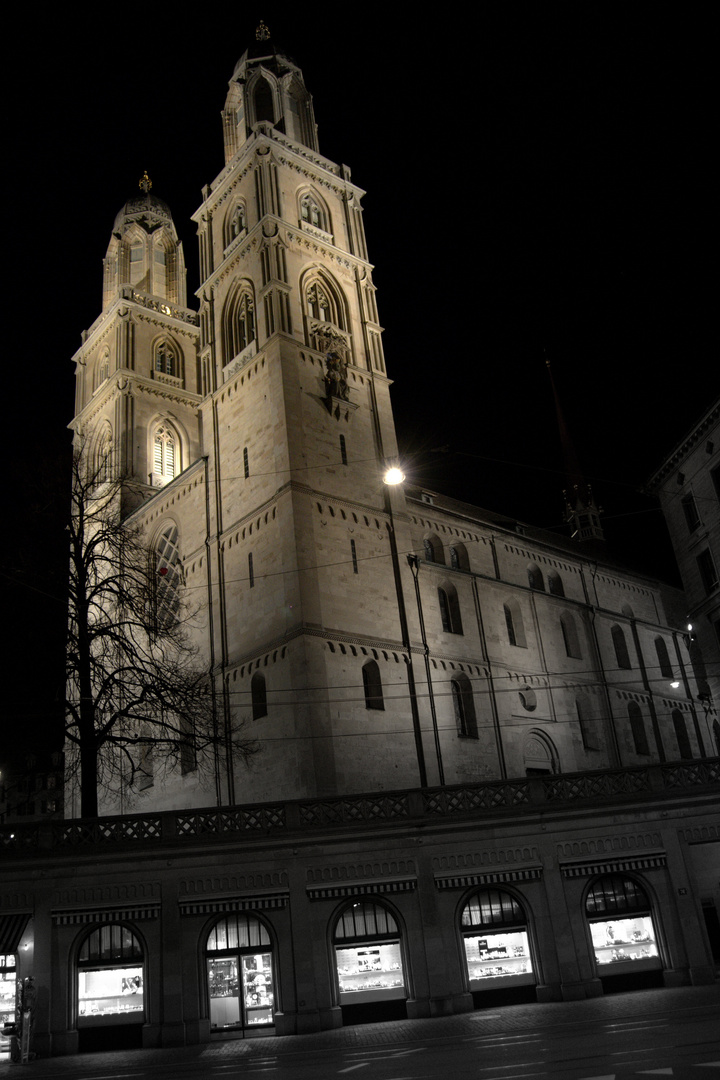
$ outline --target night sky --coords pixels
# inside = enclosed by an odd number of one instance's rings
[[[262,16],[277,43],[300,64],[314,101],[322,154],[352,167],[353,180],[365,190],[365,219],[400,444],[410,480],[541,526],[562,531],[563,464],[546,362],[549,358],[581,463],[605,512],[603,525],[616,555],[648,573],[675,579],[662,519],[655,502],[639,492],[645,480],[719,392],[710,292],[712,130],[710,28],[698,13],[664,5],[498,4],[478,6],[479,14],[424,23],[372,7],[373,18],[337,23],[337,5],[212,6],[213,28],[167,18],[173,8],[149,3],[101,10],[87,26],[59,7],[47,22],[24,26],[10,47],[24,58],[6,89],[6,331],[6,415],[12,437],[1,567],[4,603],[13,634],[3,654],[5,698],[2,750],[47,742],[62,681],[62,627],[64,622],[63,471],[73,407],[73,352],[101,309],[102,263],[114,218],[147,168],[156,194],[169,203],[186,253],[189,295],[198,287],[195,229],[189,217],[223,164],[220,112],[232,71]]]

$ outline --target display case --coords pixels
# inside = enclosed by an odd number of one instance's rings
[[[495,985],[535,984],[536,980],[531,959],[528,936],[525,930],[518,929],[491,933],[484,932],[477,935],[466,935],[464,939],[470,990],[483,990]]]
[[[78,1025],[82,1027],[142,1022],[144,1018],[143,968],[138,967],[105,968],[97,970],[82,970],[78,972]]]
[[[385,943],[370,943],[348,947],[336,946],[336,961],[341,1004],[349,1004],[407,997],[399,942]]]
[[[650,914],[630,917],[591,922],[590,928],[596,962],[601,974],[611,974],[630,967],[634,970],[652,969],[661,967],[661,961],[657,945],[656,936]]]

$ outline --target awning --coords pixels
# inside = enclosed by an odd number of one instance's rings
[[[0,915],[0,954],[16,953],[21,939],[31,916],[28,912],[21,914],[14,914]]]

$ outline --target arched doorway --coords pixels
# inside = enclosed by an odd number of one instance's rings
[[[127,926],[117,923],[108,923],[91,930],[81,942],[77,956],[77,1023],[79,1034],[79,1049],[85,1051],[139,1047],[142,1042],[142,1026],[146,1019],[144,950],[139,940]]]
[[[492,1003],[536,1000],[535,987],[537,980],[531,951],[527,917],[523,905],[511,894],[503,890],[489,889],[475,892],[462,907],[460,918],[460,930],[463,940],[468,982],[476,1007],[486,1004],[485,993],[493,991]]]
[[[352,902],[340,913],[334,929],[333,938],[335,969],[337,974],[339,999],[345,1023],[357,1023],[375,1020],[405,1018],[407,1014],[405,1002],[408,996],[403,958],[402,937],[397,919],[386,906],[374,901],[365,900]]]
[[[271,939],[267,928],[254,913],[236,912],[219,918],[209,931],[206,947],[206,965],[208,985],[211,1033],[232,1032],[239,1034],[255,1033],[266,1035],[273,1026],[276,1007],[276,991]]]
[[[606,991],[630,989],[661,985],[662,964],[658,946],[658,936],[648,895],[644,888],[633,879],[619,874],[612,874],[595,879],[591,884],[586,897],[585,910],[591,936],[597,973]]]

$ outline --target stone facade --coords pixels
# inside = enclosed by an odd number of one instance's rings
[[[323,159],[303,74],[262,34],[235,67],[223,115],[226,163],[197,212],[202,282],[197,313],[186,306],[182,252],[166,205],[145,190],[118,214],[106,258],[103,310],[77,353],[77,443],[98,462],[118,463],[142,493],[125,511],[155,545],[173,532],[199,652],[215,680],[222,724],[241,719],[261,751],[239,769],[218,750],[217,787],[192,770],[159,774],[141,794],[106,795],[99,821],[77,819],[77,793],[67,784],[67,819],[4,830],[0,929],[4,952],[38,985],[34,1043],[39,1053],[68,1053],[121,1032],[146,1045],[173,1045],[248,1034],[302,1032],[353,1022],[367,1005],[389,1015],[427,1016],[459,1011],[518,992],[540,1001],[598,995],[624,977],[636,986],[713,981],[713,939],[720,906],[711,702],[699,709],[692,643],[677,616],[682,597],[577,543],[423,489],[382,482],[397,448],[374,289],[362,225],[361,198],[348,168]]]
[[[704,660],[704,670],[701,682],[702,701],[710,716],[710,702],[717,703],[720,692],[720,504],[720,402],[716,401],[665,460],[649,482],[648,489],[658,497],[669,530],[687,599],[686,618],[692,629],[687,631],[697,644]],[[720,726],[714,718],[712,734],[714,753],[720,753]]]
[[[139,486],[143,500],[126,508],[154,545],[174,531],[197,644],[216,681],[217,698],[227,732],[239,721],[261,749],[245,768],[219,759],[214,785],[193,774],[156,776],[152,790],[104,798],[104,813],[246,802],[376,791],[436,782],[455,783],[701,757],[712,751],[712,709],[701,714],[686,633],[675,617],[683,602],[660,584],[628,571],[583,545],[427,492],[382,483],[397,447],[372,276],[363,229],[360,191],[347,169],[321,157],[310,97],[298,68],[263,38],[244,54],[233,73],[224,112],[226,164],[196,212],[202,281],[197,315],[186,307],[182,250],[167,206],[145,189],[118,213],[105,262],[104,308],[77,355],[77,439],[96,458],[106,451]],[[68,813],[78,814],[77,792],[69,789]]]
[[[501,975],[473,982],[473,962],[464,913],[477,897],[516,904],[514,933],[527,934],[520,989],[537,1001],[572,1000],[604,993],[633,966],[633,961],[601,964],[588,900],[599,882],[622,881],[642,890],[658,955],[633,975],[640,985],[677,985],[713,982],[714,964],[703,904],[717,906],[717,853],[720,840],[716,809],[718,760],[390,792],[360,797],[313,799],[220,809],[193,810],[19,826],[4,836],[0,927],[19,926],[18,975],[33,974],[39,989],[34,1034],[39,1053],[75,1053],[95,1031],[82,1007],[83,945],[100,927],[123,927],[139,943],[132,969],[143,972],[142,1008],[124,1017],[137,1045],[176,1045],[253,1034],[252,1021],[222,1030],[213,1021],[215,968],[211,940],[217,926],[246,918],[263,927],[267,943],[253,951],[268,957],[273,979],[273,1011],[257,1033],[284,1035],[352,1023],[354,1013],[344,994],[340,928],[356,909],[382,911],[394,924],[393,935],[367,931],[362,954],[379,950],[390,935],[400,963],[402,999],[381,1001],[379,1015],[433,1016],[503,1003]],[[106,1047],[114,1044],[118,1028],[100,1027]],[[611,914],[618,941],[623,911]],[[624,953],[641,953],[641,945],[624,945]]]

